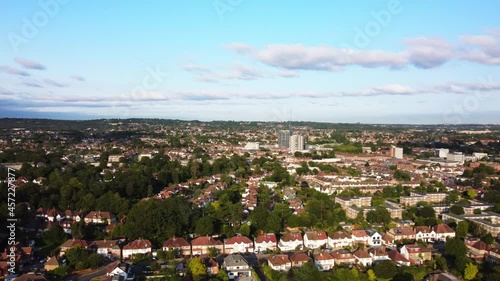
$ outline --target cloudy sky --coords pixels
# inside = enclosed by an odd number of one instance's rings
[[[210,120],[249,120],[284,121],[290,119],[307,121],[380,123],[500,123],[500,2],[492,1],[423,1],[399,0],[381,1],[254,1],[247,0],[169,1],[116,1],[40,0],[36,1],[3,1],[0,16],[0,117],[28,117],[70,119],[147,117]]]

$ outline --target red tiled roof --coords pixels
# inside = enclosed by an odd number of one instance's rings
[[[174,248],[189,247],[190,245],[184,238],[180,237],[174,237],[164,241],[163,246],[164,247],[170,248]]]
[[[272,255],[268,257],[268,262],[275,266],[286,265],[287,263],[291,263],[291,261],[287,255]]]
[[[275,243],[277,242],[276,235],[273,233],[268,233],[266,234],[260,235],[256,238],[255,239],[255,243],[268,243],[270,242]]]
[[[429,233],[431,232],[431,228],[427,226],[416,226],[414,231],[415,233],[416,234],[420,232],[423,233]]]
[[[489,251],[490,247],[484,242],[483,241],[479,241],[475,243],[471,246],[474,248],[478,250],[487,251]]]
[[[365,259],[363,258],[371,258],[371,257],[367,251],[365,250],[359,249],[354,252],[353,253],[354,256],[361,259],[361,258]]]
[[[388,255],[391,260],[395,262],[401,262],[407,263],[411,262],[407,259],[397,251],[393,250],[391,251],[389,251]]]
[[[301,233],[299,232],[292,232],[288,233],[283,237],[280,239],[285,242],[294,241],[303,241],[303,238]]]
[[[325,232],[323,231],[312,231],[310,232],[306,232],[305,235],[310,240],[323,240],[327,239],[327,236]]]
[[[323,251],[321,252],[315,256],[315,259],[318,260],[332,260],[335,258],[332,255],[325,251]]]
[[[72,239],[68,240],[61,245],[61,247],[71,248],[72,247],[79,246],[88,247],[88,245],[87,241],[83,240],[75,239]]]
[[[149,249],[152,247],[152,243],[148,240],[145,240],[139,239],[131,242],[123,247],[124,250],[133,249]]]
[[[290,260],[295,263],[302,262],[306,262],[310,261],[310,257],[306,254],[303,252],[298,252],[290,256]]]
[[[201,236],[191,241],[191,245],[194,246],[210,246],[221,245],[224,244],[220,241],[216,240],[209,236]]]
[[[352,253],[345,249],[341,249],[339,250],[333,251],[331,255],[336,259],[354,259],[354,257]]]
[[[248,237],[244,236],[234,236],[230,238],[225,240],[224,244],[228,245],[231,244],[251,244],[252,242]]]
[[[335,240],[350,238],[351,238],[351,236],[345,232],[343,231],[340,231],[332,233],[328,236],[332,239]]]
[[[439,224],[435,226],[434,227],[434,231],[437,233],[455,233],[455,232],[452,228],[445,224]]]
[[[368,235],[365,230],[353,230],[352,233],[353,236],[359,237],[363,237],[368,236]]]

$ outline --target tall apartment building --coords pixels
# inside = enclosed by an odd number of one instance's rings
[[[279,130],[278,133],[278,144],[279,148],[288,148],[290,143],[291,130]]]
[[[289,144],[290,152],[300,151],[305,149],[305,140],[303,136],[299,135],[293,135],[291,136],[290,137]]]
[[[397,147],[395,146],[391,146],[390,151],[390,156],[395,158],[398,159],[403,159],[403,148]]]

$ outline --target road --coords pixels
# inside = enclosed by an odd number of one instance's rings
[[[65,277],[65,281],[89,281],[93,279],[94,278],[100,277],[106,275],[106,267],[107,265],[104,266],[99,268],[89,273],[82,275],[72,275],[66,278]]]

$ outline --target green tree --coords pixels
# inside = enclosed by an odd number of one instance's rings
[[[492,233],[488,233],[482,237],[481,236],[481,240],[485,242],[485,243],[489,245],[494,244],[492,243],[496,240],[495,239],[491,234]]]
[[[207,274],[206,270],[206,266],[200,258],[193,258],[188,262],[187,267],[192,276],[196,281],[200,280]]]
[[[103,261],[103,257],[100,255],[96,253],[93,253],[89,255],[87,259],[88,266],[93,269],[100,267]]]
[[[215,276],[221,281],[229,281],[229,278],[227,273],[224,269],[220,269],[217,275]]]
[[[401,273],[397,273],[391,280],[392,281],[413,281],[415,280],[413,275],[411,273],[407,272],[399,272]]]
[[[244,236],[250,236],[250,227],[249,225],[245,223],[246,224],[242,224],[239,230],[239,233]]]
[[[397,268],[394,262],[393,262],[389,260],[385,260],[378,262],[374,267],[374,271],[377,277],[388,279],[389,279],[395,276],[397,272]]]
[[[457,238],[449,238],[446,240],[445,249],[445,254],[452,257],[456,258],[461,257],[465,257],[466,253],[467,252],[466,247],[463,241]]]
[[[368,277],[368,280],[370,281],[374,281],[376,280],[376,276],[373,270],[372,269],[368,269],[367,273]]]
[[[478,269],[477,266],[469,262],[466,266],[464,273],[464,276],[465,280],[470,280],[474,279],[477,273],[478,273]]]
[[[269,213],[267,209],[261,204],[259,204],[252,212],[250,215],[249,219],[251,223],[252,226],[259,230],[264,228],[265,227],[267,223],[267,219],[269,215]]]
[[[159,271],[161,268],[162,267],[158,264],[159,263],[155,261],[150,264],[150,269],[154,271]]]
[[[283,221],[278,213],[274,211],[271,211],[267,219],[266,227],[264,228],[265,232],[270,233],[277,233],[281,231],[283,226]]]
[[[322,275],[322,274],[318,269],[314,263],[310,262],[306,262],[302,267],[293,269],[294,280],[301,281],[319,280],[323,280]]]
[[[87,268],[86,263],[88,256],[89,258],[89,253],[81,246],[77,246],[71,248],[65,252],[66,259],[68,260],[68,264],[76,269],[80,270],[81,269]]]
[[[435,218],[435,210],[430,206],[423,206],[419,211],[419,216],[426,218]]]
[[[474,200],[477,196],[477,194],[475,190],[473,189],[468,189],[467,191],[467,195],[470,199]]]
[[[390,213],[386,208],[382,206],[377,206],[376,210],[372,210],[367,212],[366,217],[367,221],[371,223],[383,223],[387,224],[391,221],[391,217]]]
[[[435,261],[436,267],[441,270],[447,271],[448,269],[448,265],[446,260],[443,256],[439,255],[440,256],[436,256]]]
[[[54,224],[50,229],[42,233],[42,238],[45,244],[51,246],[56,245],[60,245],[67,240],[67,237],[64,231],[61,226]]]
[[[397,169],[394,173],[394,178],[399,181],[407,181],[411,180],[411,174],[408,172],[401,170]]]
[[[209,217],[201,217],[196,223],[195,233],[202,236],[209,235],[210,235],[214,232],[214,228],[213,219]]]
[[[467,221],[460,221],[457,225],[456,229],[455,230],[457,239],[458,238],[465,238],[467,234],[469,229],[469,225]]]
[[[465,213],[463,207],[458,205],[455,205],[451,206],[449,210],[451,214],[452,213],[457,215],[461,215]]]

